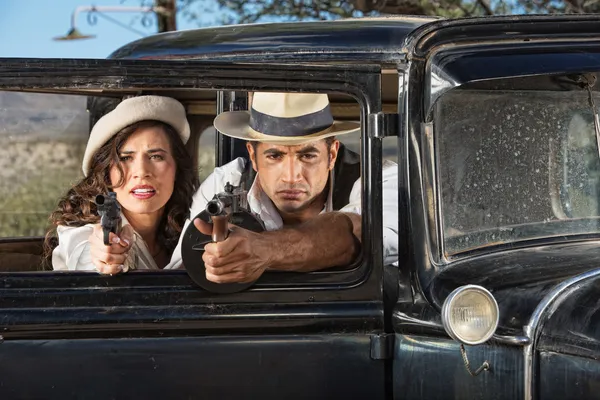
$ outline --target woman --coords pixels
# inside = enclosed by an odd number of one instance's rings
[[[84,179],[70,189],[51,216],[51,220],[56,229],[49,232],[46,238],[46,249],[51,250],[51,242],[58,234],[58,245],[52,252],[53,270],[89,270],[111,275],[126,271],[131,268],[156,270],[175,268],[175,263],[168,263],[189,213],[193,195],[198,186],[198,180],[194,172],[192,159],[184,146],[189,137],[190,130],[183,105],[174,99],[160,96],[140,96],[124,100],[112,111],[101,118],[93,127],[83,158]],[[113,190],[121,207],[122,229],[118,235],[111,233],[109,237],[111,245],[104,245],[102,229],[94,200],[98,194],[104,194]]]

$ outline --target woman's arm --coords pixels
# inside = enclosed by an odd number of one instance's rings
[[[72,227],[58,226],[57,230],[58,238],[58,246],[53,250],[52,257],[52,266],[54,270],[85,271],[97,271],[93,263],[90,253],[90,245],[88,239],[93,230],[92,224],[79,227]]]

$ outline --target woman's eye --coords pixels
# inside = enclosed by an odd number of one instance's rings
[[[119,157],[119,159],[121,162],[125,162],[130,160],[133,158],[130,156],[123,156]]]
[[[154,154],[153,156],[152,154],[150,158],[153,160],[162,160],[160,161],[164,160],[164,157],[162,155]]]

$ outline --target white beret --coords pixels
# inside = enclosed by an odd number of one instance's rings
[[[184,144],[188,141],[190,134],[190,128],[186,116],[185,107],[178,101],[169,97],[147,95],[129,98],[121,102],[116,108],[99,119],[92,129],[90,135],[84,155],[82,165],[84,176],[87,176],[90,168],[93,155],[107,142],[121,130],[135,123],[146,120],[157,120],[166,123],[175,129]]]

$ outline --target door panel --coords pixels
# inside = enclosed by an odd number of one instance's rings
[[[245,398],[268,399],[335,399],[339,398],[366,399],[383,398],[383,362],[370,359],[369,338],[365,335],[280,335],[276,336],[214,336],[175,338],[145,338],[50,340],[20,340],[3,343],[0,349],[0,398],[121,399],[226,399]]]
[[[0,59],[0,90],[35,91],[74,94],[102,94],[116,97],[147,92],[190,98],[199,90],[221,91],[288,90],[319,92],[337,91],[354,97],[361,104],[363,168],[363,259],[350,269],[300,273],[265,273],[249,291],[227,295],[217,295],[203,291],[194,284],[184,271],[134,272],[113,278],[80,272],[0,273],[0,398],[324,398],[384,398],[384,360],[371,360],[371,336],[383,333],[381,222],[380,208],[381,194],[381,138],[376,138],[367,114],[381,112],[380,68],[376,66],[228,65],[200,62],[122,60],[36,60]]]

